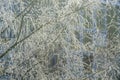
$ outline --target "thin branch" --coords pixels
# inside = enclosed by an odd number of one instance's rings
[[[24,19],[23,21],[24,17],[23,15],[21,21],[21,22],[18,34],[16,42],[17,42],[20,36],[22,30]]]
[[[52,20],[48,22],[43,25],[42,25],[37,29],[27,36],[21,40],[15,43],[8,49],[2,54],[0,55],[0,59],[3,58],[7,53],[8,55],[8,52],[16,46],[18,45],[16,44],[18,44],[29,38],[31,36],[37,32],[42,28],[44,28],[42,27],[52,23],[53,22],[57,20],[55,19],[56,20]],[[67,14],[62,17],[58,18],[60,19],[70,15],[74,13],[79,11],[80,10],[81,10],[81,8],[77,10],[76,10]],[[83,7],[89,6],[87,5]]]
[[[25,15],[30,12],[30,11],[33,6],[31,6],[27,12],[22,15],[22,17],[20,27],[18,34],[18,36],[16,42],[17,42],[20,37],[20,35],[22,30],[24,19]]]
[[[17,18],[23,14],[24,14],[25,11],[27,11],[27,9],[31,7],[32,5],[33,7],[34,0],[32,0],[30,4],[20,13],[14,18]]]

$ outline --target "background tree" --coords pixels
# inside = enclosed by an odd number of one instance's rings
[[[1,68],[0,66],[1,79],[20,80],[50,80],[48,79],[57,80],[97,80],[119,80],[119,55],[120,51],[119,46],[120,46],[119,19],[120,18],[119,13],[119,5],[117,0],[113,2],[109,0],[105,2],[92,0],[18,0],[20,1],[15,0],[11,0],[7,1],[1,0],[0,3],[0,26],[1,24],[0,31],[0,62]]]

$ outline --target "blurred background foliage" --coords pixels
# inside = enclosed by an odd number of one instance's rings
[[[0,80],[120,80],[120,23],[120,1],[118,0],[60,0],[5,0],[1,0],[0,3]]]

